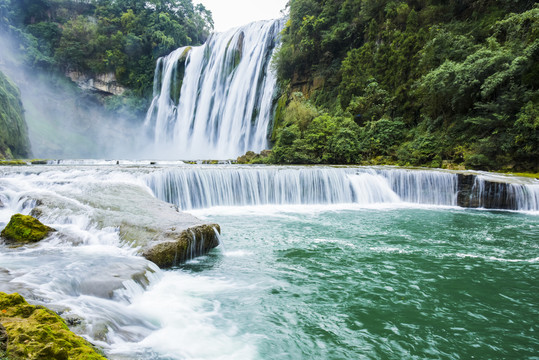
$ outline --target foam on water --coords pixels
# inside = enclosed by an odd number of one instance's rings
[[[348,270],[330,268],[311,273],[303,268],[351,252],[369,259],[391,256],[400,261],[419,257],[451,266],[460,261],[472,268],[492,263],[507,266],[532,266],[539,261],[534,253],[521,253],[519,248],[528,245],[507,240],[516,231],[524,237],[537,231],[536,222],[526,217],[527,228],[511,217],[525,214],[465,210],[454,206],[454,173],[380,168],[274,167],[143,165],[127,166],[82,164],[0,169],[0,195],[4,206],[0,208],[0,227],[6,224],[13,212],[30,213],[38,197],[53,199],[58,206],[42,216],[42,220],[59,231],[40,243],[15,249],[0,244],[0,291],[18,291],[34,303],[49,306],[67,318],[82,320],[74,330],[104,349],[110,359],[260,359],[273,353],[264,329],[257,327],[257,321],[267,321],[286,333],[286,325],[302,322],[295,311],[269,309],[267,314],[246,313],[259,318],[251,322],[242,320],[244,303],[252,310],[262,296],[288,296],[289,282],[299,276],[299,283]],[[137,254],[137,250],[122,239],[118,227],[100,226],[96,210],[127,196],[127,203],[153,192],[164,198],[169,195],[195,203],[191,193],[203,198],[196,200],[208,208],[192,206],[190,212],[227,225],[222,228],[227,247],[186,264],[183,269],[163,271]],[[468,218],[493,223],[479,232],[470,223],[467,237],[458,235],[460,246],[454,247],[454,226],[461,226]],[[287,349],[315,352],[330,345],[281,340]],[[259,259],[265,256],[268,263],[275,264],[274,257],[288,264],[272,275],[252,278],[272,269],[260,267]],[[436,231],[414,226],[415,216],[427,216],[440,223],[431,225]],[[229,236],[238,227],[247,227],[251,233]],[[507,254],[495,249],[503,242],[510,243]],[[220,266],[236,273],[232,278],[221,272]],[[349,220],[329,231],[343,216]],[[423,235],[428,247],[413,239]],[[395,274],[396,269],[371,270]],[[501,229],[496,225],[500,219],[508,223]],[[352,270],[360,274],[366,262]],[[295,289],[302,296],[312,290],[303,289]],[[394,218],[401,218],[398,226],[392,226]],[[346,234],[350,226],[356,227],[351,235]],[[338,263],[354,260],[344,256]],[[431,230],[438,233],[432,240]],[[321,253],[326,257],[314,260]]]

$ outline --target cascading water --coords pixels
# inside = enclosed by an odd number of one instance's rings
[[[503,199],[511,191],[518,206],[533,212],[470,211],[466,209],[430,205],[456,205],[460,174],[440,171],[399,169],[388,167],[298,167],[215,165],[210,166],[169,163],[87,161],[33,166],[0,168],[0,230],[15,212],[27,214],[36,209],[47,209],[35,215],[58,231],[39,243],[12,248],[0,240],[0,292],[21,292],[31,303],[47,306],[77,325],[73,330],[104,350],[109,360],[271,359],[296,358],[318,359],[371,357],[382,358],[389,353],[399,354],[395,358],[408,358],[412,352],[420,357],[459,353],[457,357],[528,358],[536,353],[536,340],[531,303],[537,303],[537,199],[538,181],[517,179],[493,198]],[[150,194],[179,205],[184,209],[215,208],[196,211],[221,225],[226,251],[222,248],[166,272],[138,254],[135,238],[149,236],[138,227],[151,211],[157,218],[168,215],[152,202],[168,206]],[[503,352],[491,346],[493,337],[506,340],[508,331],[519,336],[505,345]],[[471,193],[495,191],[480,174]],[[305,204],[301,206],[216,207],[216,205]],[[205,246],[206,239],[200,239],[190,256]],[[472,345],[458,336],[471,333]],[[506,313],[519,320],[508,325]],[[517,295],[530,301],[515,302]],[[400,344],[410,344],[410,350],[403,349]],[[386,342],[388,334],[397,340]]]
[[[505,208],[524,211],[533,211],[539,209],[539,184],[531,185],[527,185],[502,182],[488,181],[489,177],[478,175],[475,179],[471,192],[473,196],[478,199],[478,207],[493,208]]]
[[[282,24],[281,20],[257,22],[222,33],[213,34],[204,45],[197,47],[183,47],[158,60],[155,72],[154,85],[154,98],[148,111],[145,124],[149,132],[153,133],[154,144],[161,157],[173,157],[185,159],[223,159],[234,158],[250,150],[258,152],[267,148],[267,134],[270,123],[276,78],[270,66],[271,59]]]
[[[218,206],[258,205],[275,204],[341,204],[350,203],[363,204],[407,202],[421,204],[456,206],[457,178],[456,174],[430,171],[417,171],[393,169],[310,167],[229,167],[220,168],[216,167],[196,168],[173,168],[148,175],[147,182],[158,198],[174,204],[185,210]]]
[[[526,183],[511,183],[509,177],[503,182],[496,183],[490,182],[489,191],[485,191],[484,180],[481,175],[476,176],[475,184],[470,194],[475,200],[475,205],[458,203],[458,196],[460,191],[458,174],[450,172],[385,168],[375,168],[291,167],[273,167],[212,166],[208,167],[182,167],[170,168],[148,174],[145,181],[159,199],[172,203],[185,210],[223,206],[236,206],[276,204],[281,205],[346,204],[408,203],[430,205],[477,207],[531,211],[539,211],[539,185],[534,182]],[[501,184],[493,187],[492,184]]]

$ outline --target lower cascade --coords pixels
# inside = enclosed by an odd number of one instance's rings
[[[152,134],[156,150],[161,157],[173,156],[188,159],[212,158],[216,156],[221,159],[234,158],[250,150],[259,152],[267,147],[267,136],[272,114],[274,92],[276,77],[270,67],[271,57],[276,46],[279,32],[283,26],[281,20],[257,22],[222,33],[213,34],[204,45],[197,47],[183,47],[158,60],[155,71],[154,86],[154,98],[148,111],[145,123],[147,130]]]
[[[508,183],[501,180],[493,181],[481,175],[465,175],[449,172],[382,168],[282,167],[229,167],[170,168],[148,174],[145,180],[158,198],[176,205],[184,210],[222,206],[266,205],[273,204],[283,205],[336,204],[412,203],[416,204],[491,208],[534,211],[539,210],[539,183]]]
[[[42,305],[58,313],[75,332],[103,351],[107,359],[173,360],[218,359],[275,360],[284,358],[355,359],[367,354],[377,359],[392,351],[399,358],[409,358],[413,351],[421,358],[457,353],[461,358],[531,358],[537,353],[533,306],[537,301],[537,254],[539,222],[539,181],[487,173],[377,167],[190,165],[181,162],[97,161],[52,161],[48,165],[0,166],[0,231],[14,214],[32,215],[54,230],[36,243],[15,244],[0,238],[0,292],[21,294],[33,305]],[[493,335],[507,342],[503,351],[492,347]],[[463,207],[519,210],[515,211],[471,211]],[[0,322],[11,321],[0,311]],[[519,321],[508,323],[506,313]],[[389,331],[396,342],[386,342]],[[380,353],[381,343],[391,347]],[[462,341],[462,333],[474,342]],[[8,315],[16,310],[4,307]]]

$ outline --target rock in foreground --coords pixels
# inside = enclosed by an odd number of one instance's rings
[[[89,342],[71,332],[62,318],[46,307],[29,305],[22,296],[16,293],[10,295],[0,292],[0,323],[5,327],[5,332],[0,331],[0,341],[7,337],[7,341],[2,341],[5,347],[0,345],[0,358],[6,358],[12,360],[32,359],[53,360],[106,360]]]
[[[51,222],[56,221],[48,214],[57,214],[64,211],[70,215],[79,215],[89,216],[94,224],[100,228],[111,227],[118,229],[122,240],[140,249],[142,255],[162,268],[177,265],[196,256],[203,255],[219,244],[218,237],[219,225],[203,221],[189,214],[178,211],[175,206],[155,198],[145,189],[135,184],[125,183],[113,183],[97,182],[86,185],[85,191],[62,194],[60,197],[52,194],[32,197],[40,204],[32,210],[33,215],[45,218]]]
[[[11,217],[10,221],[2,231],[1,236],[9,243],[21,244],[38,242],[48,236],[52,232],[56,230],[43,224],[34,217],[20,214],[16,214]]]

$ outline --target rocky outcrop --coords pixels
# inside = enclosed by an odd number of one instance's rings
[[[0,71],[0,159],[22,158],[26,158],[30,156],[30,143],[28,135],[28,131],[19,91],[15,84],[10,80]]]
[[[220,229],[218,225],[203,221],[189,214],[181,212],[174,206],[155,198],[145,189],[138,185],[126,183],[100,183],[89,184],[84,193],[71,193],[62,198],[55,195],[33,197],[39,203],[33,210],[31,214],[37,217],[46,219],[51,214],[56,214],[60,211],[66,211],[73,215],[79,214],[91,217],[93,223],[101,228],[110,227],[118,229],[121,239],[135,247],[139,248],[142,255],[162,268],[177,265],[196,256],[204,254],[219,244],[218,235]]]
[[[143,250],[143,256],[154,263],[163,268],[171,267],[180,263],[186,259],[191,259],[197,256],[203,255],[213,248],[219,245],[218,238],[216,232],[220,232],[219,226],[215,224],[205,224],[192,227],[178,232],[174,231],[166,232],[162,239],[151,241]]]
[[[457,205],[462,207],[471,208],[501,209],[510,210],[534,210],[537,204],[537,194],[529,194],[530,190],[522,184],[516,184],[507,182],[490,180],[479,177],[473,174],[458,174],[458,182]]]
[[[119,84],[114,73],[110,72],[110,73],[99,74],[92,76],[80,72],[74,71],[70,71],[65,74],[82,89],[113,95],[122,95],[126,90],[126,88]]]
[[[8,243],[15,244],[21,244],[37,242],[48,236],[52,232],[56,230],[43,224],[34,217],[20,214],[16,214],[11,217],[9,222],[1,233],[2,238]]]
[[[27,303],[22,296],[16,293],[10,295],[0,292],[0,340],[0,358],[14,360],[30,359],[65,360],[107,360],[89,342],[71,332],[62,318],[52,311],[42,306],[34,306]]]

